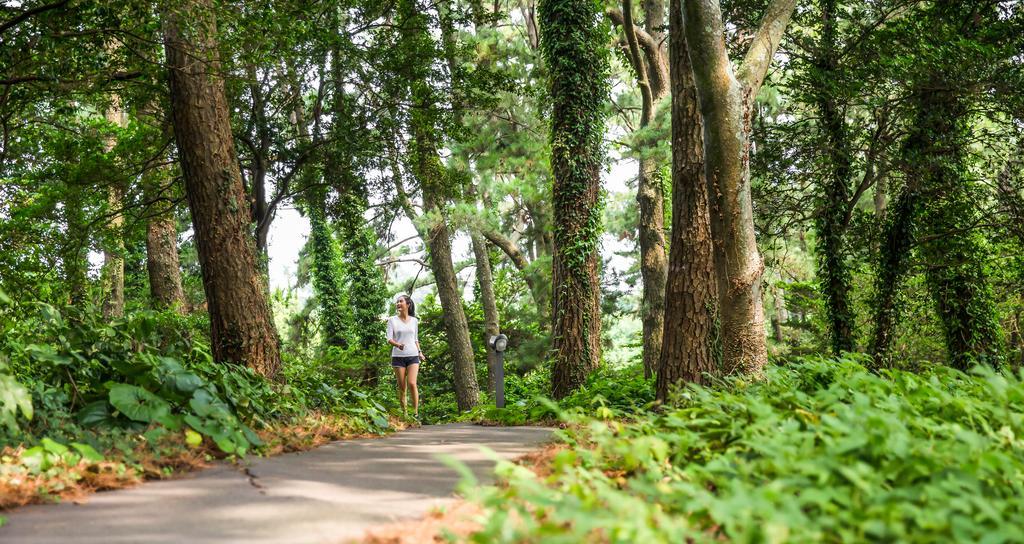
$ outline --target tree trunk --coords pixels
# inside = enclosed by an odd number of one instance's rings
[[[684,382],[707,383],[707,377],[720,373],[720,360],[716,357],[718,349],[717,290],[714,274],[714,259],[708,205],[708,185],[704,175],[702,125],[686,41],[683,31],[681,0],[672,0],[670,4],[670,66],[672,97],[672,228],[665,303],[664,342],[660,356],[656,387],[657,399],[665,401],[672,385]]]
[[[900,316],[901,307],[898,297],[909,263],[909,253],[913,247],[919,197],[916,187],[910,179],[890,210],[881,236],[878,267],[875,280],[874,325],[871,353],[878,364],[883,363],[888,354]]]
[[[539,6],[542,52],[549,76],[549,88],[552,104],[550,136],[555,228],[552,281],[553,285],[553,397],[562,398],[582,385],[591,371],[599,366],[601,358],[601,327],[599,267],[599,242],[603,211],[600,182],[600,171],[603,160],[602,140],[604,133],[603,109],[608,95],[606,39],[598,23],[600,15],[596,4],[588,0],[543,0]]]
[[[705,174],[710,184],[711,231],[713,236],[721,322],[724,371],[760,374],[767,361],[766,337],[761,282],[764,266],[756,243],[751,199],[749,162],[752,101],[764,78],[771,60],[795,7],[796,0],[775,0],[768,7],[760,28],[754,38],[739,72],[735,76],[724,42],[725,30],[718,1],[684,0],[684,26],[704,127]]]
[[[340,252],[326,217],[327,190],[319,187],[306,190],[304,199],[311,227],[308,247],[312,261],[312,282],[318,305],[324,345],[341,348],[348,348],[352,313],[346,297]],[[307,124],[300,84],[296,75],[290,72],[292,91],[296,98],[292,114],[293,128],[299,145],[308,146],[311,140]],[[301,186],[315,185],[317,172],[308,167],[299,175],[304,178]],[[268,226],[272,213],[257,219]],[[337,172],[339,165],[334,163],[327,168]],[[257,234],[258,248],[262,238]]]
[[[438,297],[442,307],[448,343],[454,360],[456,398],[460,410],[465,411],[479,403],[479,389],[477,385],[474,355],[470,340],[469,329],[463,306],[461,293],[458,288],[456,275],[452,262],[450,232],[447,224],[442,216],[429,226],[426,239],[431,267],[434,274]],[[431,183],[430,178],[420,177],[421,183],[424,187],[424,205],[427,213],[441,215],[443,202],[432,193],[438,189],[428,187]],[[435,163],[429,170],[442,167],[435,151],[430,161]],[[420,176],[425,173],[421,169],[416,175]]]
[[[83,209],[81,191],[75,188],[68,187],[64,204],[65,219],[69,235],[62,249],[62,260],[65,281],[68,286],[70,304],[77,306],[82,304],[86,301],[88,294],[88,278],[87,274],[89,266],[87,258],[88,234]]]
[[[312,282],[319,306],[324,345],[341,348],[347,347],[349,331],[348,320],[351,312],[345,299],[345,290],[341,273],[341,263],[339,251],[325,216],[324,195],[322,191],[308,191],[307,196],[307,211],[311,226],[309,245],[312,262]]]
[[[124,279],[125,272],[124,255],[124,219],[122,212],[124,205],[124,186],[119,180],[115,180],[108,188],[107,198],[110,217],[104,237],[103,251],[104,259],[102,270],[102,291],[103,295],[102,312],[105,318],[121,317],[124,313],[125,302]],[[120,128],[126,125],[124,114],[120,107],[119,97],[114,94],[111,105],[106,114],[106,120]],[[116,138],[110,136],[105,143],[105,152],[110,153],[116,145]]]
[[[887,217],[886,215],[889,197],[888,180],[888,176],[883,173],[877,176],[874,189],[873,202],[876,220],[883,224]],[[873,164],[869,164],[868,168],[874,168]]]
[[[454,362],[456,398],[459,409],[465,411],[480,403],[474,356],[462,298],[452,260],[451,235],[447,221],[447,206],[449,177],[439,157],[438,99],[429,79],[431,67],[436,52],[436,45],[431,35],[427,18],[417,10],[415,2],[401,2],[403,36],[411,56],[407,76],[411,90],[412,105],[409,122],[412,137],[410,158],[412,171],[421,184],[425,214],[428,220],[426,242],[429,260],[434,277],[439,300],[443,310],[448,343]],[[407,213],[413,213],[412,206],[406,201]]]
[[[667,269],[666,243],[664,233],[664,202],[663,183],[658,162],[650,154],[650,149],[654,147],[654,142],[642,141],[637,143],[640,148],[637,199],[639,206],[639,224],[640,266],[643,285],[641,312],[643,335],[643,365],[645,378],[650,378],[656,371],[661,354],[664,329],[665,307],[665,289]],[[639,127],[641,132],[651,124],[654,110],[667,90],[663,85],[661,95],[654,94],[646,66],[662,65],[660,59],[645,59],[641,52],[632,15],[632,0],[623,0],[623,28],[642,99],[642,110]]]
[[[952,366],[966,371],[973,363],[995,363],[1001,352],[1001,336],[994,299],[984,263],[988,258],[986,243],[981,233],[974,229],[979,213],[969,178],[965,178],[969,113],[966,101],[958,95],[952,82],[940,81],[929,84],[917,97],[917,121],[907,146],[908,178],[917,177],[926,197],[921,202],[922,237],[921,256],[928,265],[925,274],[926,282],[943,324],[947,350]]]
[[[479,286],[485,321],[484,337],[486,342],[491,337],[499,334],[499,318],[496,301],[489,254],[484,238],[479,232],[473,231],[471,235],[473,248],[476,264],[476,275]],[[488,377],[488,386],[490,394],[494,394],[496,385],[496,374],[499,363],[499,358],[493,350],[487,349]]]
[[[773,291],[774,311],[772,315],[771,322],[774,338],[776,342],[782,343],[784,340],[782,325],[786,320],[786,315],[784,293],[782,289],[775,287]]]
[[[832,350],[835,355],[854,349],[854,335],[855,317],[850,303],[851,277],[846,261],[845,218],[850,199],[849,183],[852,170],[852,156],[844,118],[833,91],[838,70],[835,12],[836,0],[822,0],[822,32],[815,64],[814,88],[819,116],[818,122],[824,138],[827,167],[819,195],[820,202],[817,226],[820,241],[817,247],[820,288],[825,301]]]
[[[275,378],[280,370],[279,344],[256,261],[249,225],[250,215],[233,144],[229,114],[220,67],[212,0],[191,0],[177,10],[165,13],[164,34],[169,77],[172,117],[187,196],[192,217],[211,325],[211,342],[215,361],[244,363],[268,378]],[[187,21],[188,32],[183,32],[182,21]]]
[[[150,285],[150,291],[154,306],[158,308],[169,308],[181,314],[185,313],[187,307],[182,286],[177,239],[177,223],[175,219],[173,205],[158,200],[152,206],[153,214],[148,221],[146,242],[147,252],[147,268]],[[158,198],[150,183],[145,186],[146,200],[153,201]]]

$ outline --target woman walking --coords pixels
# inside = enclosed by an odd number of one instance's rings
[[[397,315],[390,317],[387,322],[387,335],[388,343],[393,346],[392,353],[392,365],[397,379],[399,398],[403,413],[407,411],[406,391],[411,388],[414,416],[418,418],[418,400],[417,376],[420,363],[425,360],[418,341],[418,320],[415,315],[415,305],[411,297],[402,294],[396,301]]]

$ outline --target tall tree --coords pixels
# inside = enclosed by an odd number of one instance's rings
[[[708,184],[704,174],[702,124],[690,59],[683,27],[681,0],[672,0],[670,7],[670,65],[672,100],[672,226],[665,308],[665,339],[660,356],[656,386],[657,398],[665,401],[671,386],[680,382],[706,383],[706,377],[718,374],[720,361],[715,355],[718,350],[717,287],[714,274],[714,255],[709,213]]]
[[[763,81],[798,0],[773,0],[769,5],[739,69],[734,71],[725,43],[725,28],[718,0],[685,0],[683,7],[685,33],[703,120],[705,173],[712,187],[710,191],[711,229],[714,240],[716,273],[721,321],[723,360],[726,373],[736,371],[759,373],[767,361],[766,337],[761,282],[764,264],[756,243],[751,195],[749,161],[752,102]]]
[[[1019,49],[1019,34],[993,4],[966,4],[949,0],[923,5],[914,16],[901,19],[901,26],[891,29],[897,40],[914,36],[908,46],[920,59],[897,76],[909,83],[910,125],[902,147],[901,160],[905,184],[894,203],[883,234],[876,289],[874,334],[871,352],[880,360],[887,357],[899,321],[901,285],[911,264],[911,249],[918,247],[917,255],[926,263],[925,280],[943,329],[949,364],[963,370],[975,363],[997,363],[1002,353],[1002,340],[994,298],[988,276],[989,245],[978,228],[980,192],[969,171],[972,109],[984,96],[978,91],[1003,76],[999,59],[1012,58]]]
[[[102,307],[103,315],[108,318],[123,316],[125,304],[124,280],[125,276],[124,218],[123,214],[125,189],[123,181],[114,176],[107,187],[107,199],[109,219],[104,237],[103,248],[104,261],[102,271],[102,290],[103,300]],[[124,128],[127,123],[125,113],[122,109],[119,97],[115,94],[111,99],[111,103],[105,115],[108,122],[117,129]],[[105,151],[110,155],[117,144],[117,137],[113,135],[106,138]]]
[[[818,275],[826,305],[832,351],[836,354],[854,349],[854,334],[855,318],[850,300],[851,276],[846,260],[845,232],[846,228],[846,211],[850,201],[849,190],[853,158],[843,110],[836,90],[839,78],[836,0],[821,0],[821,37],[814,61],[812,76],[818,113],[818,123],[826,158],[826,168],[819,192],[820,205],[817,220],[817,230],[819,237],[818,258]]]
[[[654,375],[661,354],[664,329],[667,262],[664,222],[664,187],[661,164],[653,152],[657,142],[650,134],[649,129],[659,103],[668,94],[667,65],[661,46],[654,36],[636,26],[633,19],[631,0],[624,0],[621,14],[610,10],[609,15],[613,22],[621,25],[626,39],[628,56],[640,90],[642,107],[635,146],[638,152],[638,176],[636,199],[639,205],[639,225],[640,267],[643,284],[641,315],[643,334],[643,365],[645,377]],[[646,22],[649,28],[658,28],[664,23],[655,19],[659,10],[657,1],[644,2],[655,13],[648,13]]]
[[[607,74],[608,70],[607,49],[597,4],[591,0],[542,0],[538,6],[542,52],[549,74],[548,88],[552,105],[550,135],[555,221],[553,268],[553,395],[559,399],[581,386],[591,371],[599,366],[601,358],[601,336],[599,267],[599,239],[601,234],[603,201],[600,183],[600,171],[603,161],[604,107],[608,94]]]
[[[423,197],[424,217],[428,255],[444,317],[449,346],[455,363],[455,383],[457,404],[461,410],[467,410],[479,403],[479,388],[476,378],[475,362],[469,334],[469,329],[452,259],[451,231],[448,225],[448,201],[454,179],[439,157],[440,142],[439,131],[439,99],[430,79],[431,66],[438,48],[430,35],[429,18],[417,8],[415,0],[407,0],[401,4],[403,53],[408,56],[408,82],[412,104],[409,116],[409,129],[412,139],[409,159],[412,172],[420,184]],[[412,212],[412,205],[406,205],[407,214]]]
[[[211,325],[211,340],[214,357],[216,361],[243,363],[270,378],[276,377],[280,369],[279,344],[257,264],[249,226],[249,213],[235,152],[219,57],[216,23],[211,0],[192,0],[164,13],[163,29],[170,87],[172,117],[186,193],[192,217]]]

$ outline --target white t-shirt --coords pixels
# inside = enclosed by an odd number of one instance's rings
[[[405,357],[418,356],[419,352],[416,343],[418,339],[418,319],[413,316],[408,316],[406,322],[397,316],[390,316],[387,322],[387,338],[403,345],[405,349],[401,350],[395,345],[392,350],[392,357]]]

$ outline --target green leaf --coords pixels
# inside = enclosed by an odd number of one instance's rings
[[[170,405],[163,399],[138,386],[127,384],[116,384],[110,390],[109,399],[112,406],[132,420],[149,423],[170,415]]]
[[[59,456],[63,455],[69,451],[68,447],[64,445],[54,441],[50,438],[44,437],[40,442],[43,448],[48,452]]]
[[[48,469],[51,465],[48,455],[42,446],[35,446],[24,451],[21,455],[21,463],[34,474],[38,474],[42,471]]]
[[[85,405],[76,413],[76,418],[79,424],[85,426],[95,426],[111,422],[111,414],[109,408],[109,404],[107,400],[98,400]]]
[[[191,447],[195,448],[200,446],[202,442],[202,436],[197,432],[191,428],[185,428],[185,437],[186,444]]]
[[[103,461],[104,457],[100,454],[90,445],[76,442],[72,442],[71,445],[83,458],[91,462],[97,463]]]

